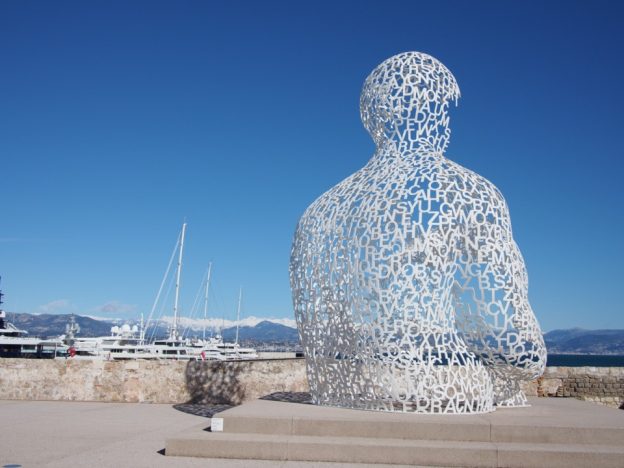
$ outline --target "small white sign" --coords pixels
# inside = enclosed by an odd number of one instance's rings
[[[212,418],[211,421],[211,432],[222,432],[223,430],[223,426],[224,422],[223,418]]]

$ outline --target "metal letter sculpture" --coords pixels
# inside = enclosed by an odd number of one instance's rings
[[[455,78],[445,66],[430,55],[409,51],[386,60],[366,78],[360,100],[361,119],[378,147],[366,166],[318,198],[306,211],[298,224],[293,244],[290,271],[295,313],[307,363],[307,375],[315,404],[376,410],[430,413],[474,413],[492,411],[495,406],[523,406],[527,402],[518,382],[535,378],[544,371],[546,352],[540,328],[529,304],[527,275],[522,255],[513,239],[509,214],[503,196],[490,181],[447,159],[443,154],[450,136],[448,107],[461,96]]]

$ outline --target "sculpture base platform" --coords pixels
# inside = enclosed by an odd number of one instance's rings
[[[373,412],[264,400],[256,400],[215,415],[223,419],[223,432],[211,432],[207,423],[166,441],[166,455],[192,457],[384,464],[438,466],[511,467],[568,467],[573,466],[624,467],[624,411],[573,399],[553,398],[531,398],[528,408],[503,408],[491,413],[479,415],[431,415]]]

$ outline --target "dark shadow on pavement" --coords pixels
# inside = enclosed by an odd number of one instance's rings
[[[274,393],[261,397],[260,399],[264,400],[284,402],[306,404],[313,404],[312,401],[311,396],[309,392],[274,392]]]
[[[184,404],[179,404],[173,405],[173,408],[179,411],[194,415],[208,418],[212,418],[216,414],[231,408],[234,406],[230,405],[213,405],[193,404],[188,403]]]

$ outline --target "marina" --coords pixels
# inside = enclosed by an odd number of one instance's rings
[[[6,313],[0,309],[0,357],[40,358],[44,358],[51,359],[66,356],[68,348],[61,340],[55,339],[47,340],[27,336],[27,331],[19,329],[6,320]]]
[[[239,341],[239,328],[242,300],[242,288],[239,289],[236,323],[236,333],[234,342],[226,342],[220,334],[207,338],[205,324],[201,338],[190,338],[185,335],[189,328],[182,331],[179,323],[180,317],[180,284],[183,261],[184,243],[187,225],[185,221],[182,228],[171,258],[177,257],[177,266],[175,272],[175,294],[173,306],[173,318],[167,338],[158,338],[146,339],[146,330],[153,318],[153,314],[160,297],[171,266],[170,262],[163,279],[147,323],[144,324],[142,315],[139,326],[126,324],[111,327],[111,334],[106,336],[86,337],[79,336],[80,328],[72,314],[66,327],[65,334],[53,339],[41,339],[27,336],[28,331],[17,328],[7,320],[6,313],[1,308],[3,295],[0,291],[0,357],[124,360],[200,360],[233,361],[258,359],[258,354],[254,348],[240,346]],[[211,263],[208,268],[204,289],[204,324],[207,320],[209,289],[212,267]]]
[[[6,312],[2,308],[4,294],[0,291],[0,357],[41,358],[53,359],[53,358],[66,356],[68,348],[60,339],[42,339],[34,337],[29,337],[27,331],[18,328],[8,321]]]
[[[184,243],[186,233],[187,223],[185,222],[182,227],[178,243],[174,249],[173,258],[177,252],[177,266],[175,274],[175,293],[173,309],[173,319],[168,338],[156,340],[151,344],[146,346],[150,358],[188,360],[217,360],[222,361],[248,359],[254,359],[259,357],[253,348],[241,348],[238,342],[238,329],[239,325],[242,299],[242,287],[239,292],[237,311],[237,329],[235,343],[224,342],[220,334],[206,340],[206,329],[203,330],[203,338],[192,340],[184,336],[184,332],[180,333],[179,315],[180,281],[183,261]],[[209,287],[212,269],[212,264],[209,264],[206,279],[204,293],[204,324],[207,318]],[[154,305],[158,302],[169,270],[168,266]],[[140,341],[144,342],[144,332],[143,327],[140,331]],[[148,319],[148,325],[151,320],[155,305]]]

